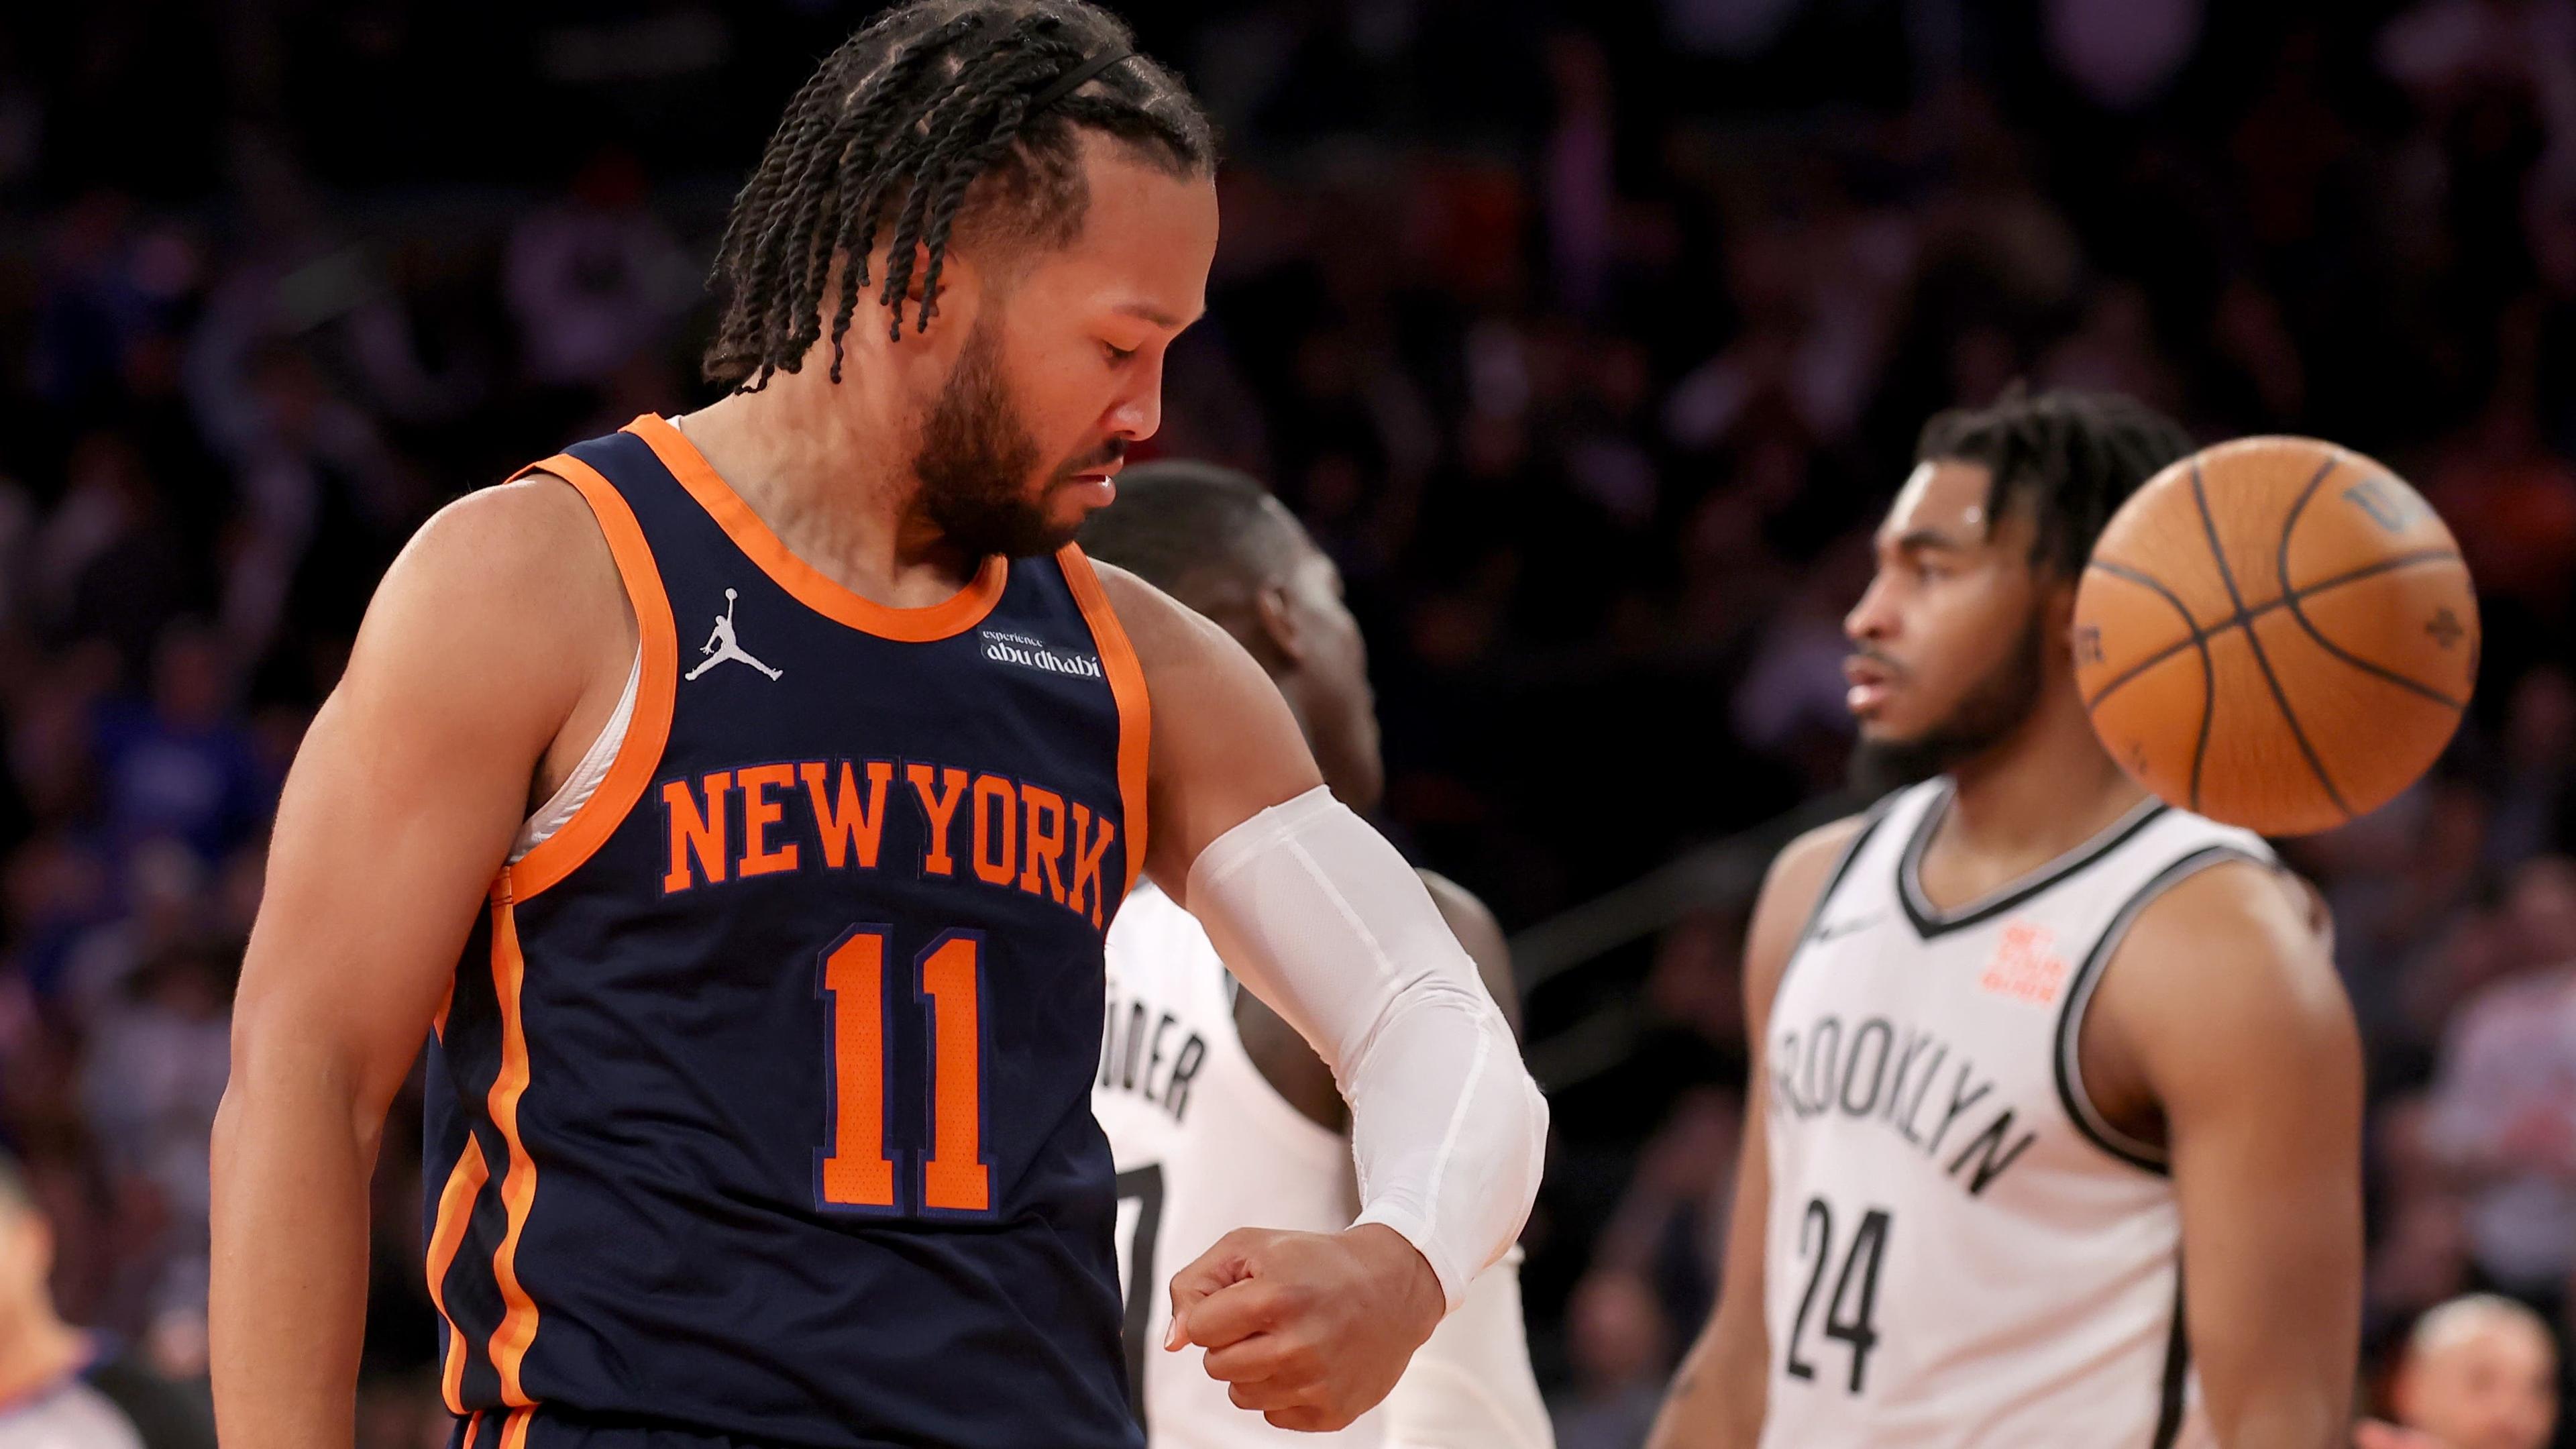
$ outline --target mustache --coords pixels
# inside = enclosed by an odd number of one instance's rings
[[[1097,471],[1122,462],[1129,449],[1128,440],[1122,437],[1110,437],[1098,448],[1070,462],[1058,470],[1057,478],[1063,481],[1084,473]]]
[[[1846,663],[1858,660],[1865,660],[1886,671],[1892,680],[1904,680],[1910,672],[1891,656],[1867,644],[1860,644],[1851,649],[1846,658]]]

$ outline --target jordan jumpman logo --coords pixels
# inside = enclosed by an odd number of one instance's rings
[[[737,591],[729,587],[724,592],[728,603],[725,613],[716,619],[709,639],[700,652],[707,657],[683,677],[687,680],[695,680],[718,664],[727,661],[738,661],[750,666],[774,680],[779,679],[784,671],[768,666],[742,649],[736,639],[733,616]]]

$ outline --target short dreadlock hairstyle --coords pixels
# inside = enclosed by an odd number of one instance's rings
[[[1085,0],[914,0],[881,16],[835,50],[791,101],[756,170],[735,200],[710,278],[722,311],[701,367],[708,380],[757,391],[778,371],[796,372],[821,333],[825,293],[841,258],[831,335],[834,382],[841,376],[842,346],[863,286],[878,282],[877,300],[890,310],[889,335],[900,338],[918,248],[928,256],[916,333],[935,315],[937,281],[957,227],[1058,247],[1078,235],[1087,203],[1075,132],[1099,130],[1175,176],[1208,175],[1217,160],[1212,123],[1181,80],[1146,56],[1129,54],[1133,36],[1119,19]],[[1047,93],[1092,59],[1124,55],[1058,98]],[[868,261],[882,232],[888,235],[884,277],[872,280]]]
[[[2130,495],[2166,466],[2194,452],[2193,440],[2177,423],[2138,402],[2117,394],[2052,391],[2033,396],[2012,393],[1987,408],[1946,410],[1928,421],[1918,438],[1916,460],[1972,462],[1988,468],[1992,479],[1985,511],[1989,530],[2010,506],[2029,506],[2036,524],[2031,563],[2069,579],[2080,574],[2104,526]]]

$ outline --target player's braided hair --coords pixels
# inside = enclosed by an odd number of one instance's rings
[[[2179,424],[2139,402],[2118,394],[2052,391],[2029,397],[2015,390],[1987,408],[1950,410],[1936,415],[1923,427],[1916,449],[1917,461],[1954,460],[1985,465],[1992,479],[1985,511],[1989,530],[2010,505],[2027,505],[2035,518],[2032,563],[2069,578],[2080,574],[2102,529],[2127,498],[2165,466],[2193,452],[2195,444]]]
[[[1180,79],[1146,57],[1129,53],[1133,38],[1120,20],[1084,0],[915,0],[880,17],[833,52],[791,101],[760,162],[735,202],[710,276],[722,313],[701,365],[707,379],[757,391],[778,371],[796,372],[822,332],[826,287],[837,277],[837,303],[831,321],[834,382],[841,376],[842,344],[864,286],[875,280],[892,336],[900,338],[918,252],[927,252],[915,331],[927,329],[951,238],[961,222],[1014,240],[1061,246],[1078,233],[1087,199],[1075,143],[1078,128],[1106,132],[1176,176],[1206,174],[1215,164],[1214,130]],[[884,276],[872,280],[868,258],[886,234]],[[1109,62],[1061,95],[1050,94],[1089,65]],[[965,207],[970,188],[987,176],[994,182]]]

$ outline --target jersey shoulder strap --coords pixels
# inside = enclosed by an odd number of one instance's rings
[[[1792,951],[1814,939],[1821,930],[1832,933],[1828,912],[1843,904],[1866,910],[1865,898],[1883,890],[1893,878],[1895,859],[1941,791],[1939,780],[1899,788],[1878,799],[1861,815],[1859,827],[1841,850],[1825,878]]]
[[[2145,910],[2170,889],[2204,870],[2235,861],[2277,866],[2277,858],[2259,834],[2168,807],[2138,835],[2122,855],[2106,863],[2090,911],[2099,921],[2070,984],[2057,1022],[2051,1064],[2061,1105],[2081,1135],[2112,1156],[2146,1171],[2163,1174],[2169,1170],[2166,1149],[2123,1131],[2096,1107],[2083,1080],[2080,1031],[2092,998],[2128,932]]]

